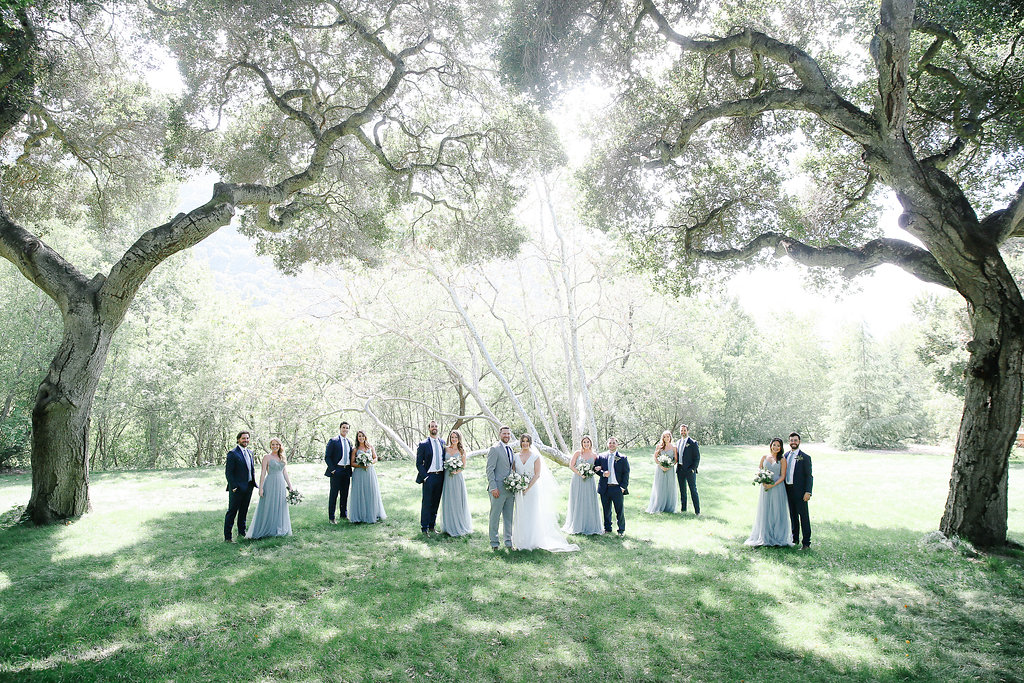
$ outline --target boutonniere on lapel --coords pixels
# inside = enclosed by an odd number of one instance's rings
[[[795,461],[798,462],[803,460],[805,458],[804,457],[801,453],[797,453],[795,457]]]
[[[623,457],[617,454],[614,457],[614,462],[616,462],[624,458]]]

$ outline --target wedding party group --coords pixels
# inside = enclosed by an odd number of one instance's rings
[[[490,505],[488,537],[492,549],[575,551],[580,549],[565,536],[611,534],[614,513],[616,534],[626,535],[624,497],[629,495],[630,464],[614,436],[608,439],[607,450],[597,453],[591,436],[584,435],[568,464],[572,473],[564,525],[558,527],[558,486],[528,434],[522,435],[514,446],[510,427],[501,426],[498,441],[487,451],[485,477]],[[768,452],[760,460],[754,483],[761,485],[754,524],[746,546],[810,546],[809,504],[813,483],[811,457],[800,449],[800,434],[791,432],[785,453],[781,438],[771,439]],[[229,501],[224,530],[225,541],[230,542],[236,521],[239,537],[252,539],[291,534],[288,501],[299,495],[291,486],[281,441],[272,438],[257,484],[253,454],[248,447],[250,436],[245,430],[237,435],[237,447],[228,453],[226,467]],[[436,420],[427,425],[428,436],[416,449],[416,482],[421,486],[420,527],[424,536],[440,532],[456,538],[473,532],[464,473],[467,456],[461,433],[453,429],[443,441]],[[327,442],[325,477],[329,477],[328,522],[335,525],[341,517],[352,523],[373,523],[387,519],[374,466],[378,457],[364,430],[357,431],[354,442],[349,437],[350,423],[341,421],[338,435]],[[688,497],[697,516],[701,515],[697,481],[701,450],[684,423],[676,442],[666,430],[654,452],[655,474],[646,513],[687,513]],[[259,491],[259,503],[250,529],[246,527],[247,513],[253,491]]]

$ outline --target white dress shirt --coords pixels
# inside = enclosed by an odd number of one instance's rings
[[[615,472],[614,462],[615,464],[615,457],[617,456],[617,452],[609,452],[608,457],[608,462],[609,472],[608,483],[614,485],[619,485]]]
[[[786,483],[788,486],[793,484],[794,467],[796,460],[796,456],[799,452],[799,448],[795,451],[790,451],[785,454],[787,464]]]
[[[439,439],[431,437],[429,439],[433,454],[431,465],[427,472],[439,472],[443,471],[443,462],[441,454],[441,447]]]

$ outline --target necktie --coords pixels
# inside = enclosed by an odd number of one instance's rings
[[[505,447],[507,455],[510,468],[514,467],[513,466],[513,454],[512,450],[510,446],[506,445]]]

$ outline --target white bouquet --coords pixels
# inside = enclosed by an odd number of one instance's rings
[[[449,474],[456,474],[460,472],[465,468],[461,457],[454,456],[445,459],[443,463],[444,469],[448,471]]]
[[[364,451],[360,451],[356,453],[354,460],[354,464],[362,467],[366,467],[371,466],[373,462],[371,453]]]
[[[656,457],[656,461],[658,465],[666,470],[673,467],[676,464],[674,455],[670,452],[662,451]]]
[[[765,484],[769,485],[775,483],[775,475],[770,469],[760,468],[752,483],[755,485],[761,484]]]
[[[504,487],[514,494],[525,491],[529,485],[530,479],[526,474],[522,474],[512,471],[504,480]]]
[[[576,468],[582,478],[587,479],[595,475],[594,465],[588,461],[581,460],[577,462]]]

